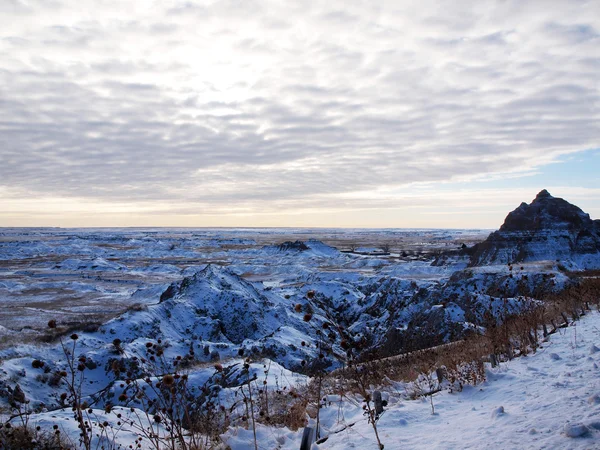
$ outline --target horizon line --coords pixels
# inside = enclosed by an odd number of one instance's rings
[[[159,229],[187,229],[191,230],[196,229],[228,229],[232,230],[247,229],[289,229],[312,230],[325,230],[329,229],[352,230],[474,230],[479,230],[483,231],[496,230],[499,228],[490,228],[468,227],[464,228],[456,227],[365,227],[346,227],[292,226],[81,226],[71,227],[49,226],[0,226],[0,230],[8,230],[12,229],[17,230],[23,229],[28,230],[65,230],[88,229],[104,229],[108,230],[113,229],[138,229],[142,230]]]

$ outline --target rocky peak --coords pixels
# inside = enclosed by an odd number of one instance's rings
[[[539,192],[534,200],[534,201],[543,199],[548,198],[555,198],[545,189],[544,189]]]
[[[574,229],[584,227],[593,227],[593,223],[588,214],[584,213],[581,209],[561,198],[555,198],[545,189],[539,192],[531,204],[523,203],[506,217],[504,224],[500,227],[500,231],[533,231],[545,229],[567,228]]]
[[[530,204],[523,203],[508,215],[499,230],[493,233],[483,242],[475,246],[471,261],[472,266],[518,262],[547,260],[564,262],[572,268],[588,268],[600,266],[600,227],[598,221],[593,221],[589,215],[576,206],[561,198],[554,197],[545,189],[540,191]]]

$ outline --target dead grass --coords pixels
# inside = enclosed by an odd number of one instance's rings
[[[329,379],[339,379],[349,381],[345,389],[352,390],[352,381],[357,379],[357,366],[362,376],[366,377],[364,383],[376,386],[386,385],[386,380],[408,382],[416,380],[420,373],[430,373],[438,368],[443,369],[444,376],[451,384],[461,387],[466,384],[477,384],[485,380],[484,362],[488,362],[493,354],[499,362],[537,351],[540,341],[557,330],[591,311],[591,304],[600,310],[600,279],[581,277],[577,283],[558,293],[548,295],[543,304],[526,312],[505,318],[503,323],[488,327],[485,334],[472,335],[463,340],[395,356],[358,363],[357,365],[334,371],[328,375]]]

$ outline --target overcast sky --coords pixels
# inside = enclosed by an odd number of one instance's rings
[[[11,0],[0,0],[0,226],[239,226],[498,227],[507,213],[543,188],[577,204],[598,219],[600,213],[600,1],[347,1]]]

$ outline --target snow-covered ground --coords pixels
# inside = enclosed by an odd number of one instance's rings
[[[487,367],[487,381],[475,387],[468,386],[458,393],[440,392],[434,396],[435,415],[431,413],[429,399],[406,400],[404,393],[411,387],[399,384],[383,395],[389,395],[389,405],[377,424],[381,440],[386,450],[399,449],[600,449],[600,314],[593,311],[571,326],[550,337],[535,354],[502,363],[496,368]],[[351,423],[356,424],[338,433],[329,434],[327,441],[318,445],[319,449],[343,450],[350,449],[378,449],[374,433],[360,406],[345,401],[332,404],[323,410],[321,419],[325,429],[338,430]],[[262,448],[299,448],[298,437],[288,435],[289,445],[278,447],[274,442]],[[241,445],[233,449],[251,448]]]
[[[435,415],[431,410],[429,399],[408,400],[407,393],[412,390],[409,384],[395,383],[381,390],[389,403],[377,424],[380,437],[386,450],[399,449],[600,449],[600,313],[594,312],[586,315],[579,321],[551,336],[535,354],[504,362],[495,368],[487,367],[487,381],[477,386],[467,386],[460,392],[442,391],[433,397]],[[313,445],[313,450],[378,449],[372,428],[363,413],[360,398],[342,398],[329,396],[327,406],[321,411],[322,436],[329,436],[323,443]],[[299,449],[303,430],[291,431],[287,429],[257,425],[258,449]],[[106,420],[118,431],[114,437],[120,444],[129,445],[137,439],[136,428],[117,418],[116,413],[135,418],[128,408],[117,409],[108,415],[101,410],[94,410],[94,417],[99,422]],[[76,442],[78,431],[70,410],[59,410],[32,416],[30,423],[49,428],[56,425]],[[232,450],[250,450],[255,447],[252,429],[232,428],[222,437]]]
[[[328,327],[327,337],[333,357],[328,363],[332,369],[340,365],[345,357],[342,341],[351,346],[379,345],[388,338],[388,331],[408,335],[419,332],[421,346],[434,345],[459,337],[459,333],[482,326],[486,310],[516,312],[532,303],[530,299],[518,300],[497,289],[499,279],[503,287],[532,285],[541,268],[528,266],[511,272],[505,265],[483,273],[465,267],[468,258],[457,248],[468,232],[441,230],[350,230],[344,239],[338,230],[320,231],[322,237],[345,245],[343,239],[364,242],[366,247],[375,248],[374,242],[396,239],[395,253],[386,257],[359,255],[343,251],[316,239],[315,233],[299,230],[164,230],[5,230],[0,233],[0,299],[6,307],[0,310],[0,355],[0,406],[7,404],[7,390],[18,380],[33,408],[57,408],[56,389],[47,384],[47,377],[29,368],[33,359],[49,359],[47,370],[64,370],[61,345],[45,337],[47,320],[56,320],[60,330],[80,330],[79,351],[93,358],[98,368],[93,370],[94,383],[83,393],[90,396],[113,382],[109,361],[115,357],[114,340],[119,339],[126,359],[135,357],[150,339],[162,339],[168,347],[167,356],[185,355],[193,347],[193,363],[201,366],[220,358],[226,365],[242,351],[256,358],[266,358],[294,372],[305,372],[302,364],[316,356],[322,327]],[[449,246],[454,248],[441,259],[439,251]],[[403,248],[413,248],[410,255],[402,258]],[[427,249],[415,255],[414,248]],[[294,238],[301,236],[310,237],[302,241]],[[439,253],[428,253],[431,246]],[[392,351],[407,351],[396,346]]]
[[[162,339],[166,358],[192,354],[190,378],[198,387],[214,374],[215,361],[234,374],[242,362],[240,354],[254,358],[252,371],[269,364],[296,384],[301,383],[304,361],[316,358],[322,328],[331,342],[331,370],[344,361],[343,343],[382,342],[389,330],[399,333],[417,329],[431,346],[457,338],[456,329],[482,329],[486,311],[500,318],[503,313],[518,312],[537,302],[533,296],[536,286],[563,287],[570,280],[555,260],[470,267],[468,253],[458,244],[485,237],[485,232],[434,230],[322,230],[243,230],[4,230],[0,230],[0,299],[5,307],[0,313],[0,406],[7,408],[8,393],[18,382],[33,409],[43,412],[32,418],[44,424],[59,421],[66,434],[78,433],[69,410],[59,410],[58,389],[49,385],[47,374],[32,365],[34,359],[45,360],[47,373],[65,369],[63,350],[56,341],[42,344],[39,340],[49,319],[57,319],[59,327],[78,330],[78,351],[94,361],[83,390],[84,398],[96,394],[93,415],[111,422],[101,409],[122,393],[111,371],[112,361],[118,357],[125,362],[143,354],[149,341]],[[488,370],[488,382],[457,393],[440,392],[434,399],[436,414],[432,415],[428,400],[407,400],[412,387],[397,383],[383,394],[390,404],[378,424],[384,448],[598,448],[600,400],[599,354],[589,352],[594,344],[600,347],[600,314],[594,313],[549,339],[537,353]],[[373,430],[364,418],[360,400],[331,397],[322,414],[323,430],[331,436],[319,448],[376,448]],[[258,425],[259,449],[299,448],[302,432]],[[234,426],[222,437],[232,449],[253,448],[253,432]],[[136,433],[121,429],[119,441],[128,446]],[[93,319],[104,323],[80,332],[77,325]],[[372,254],[358,254],[347,250],[350,244],[372,250]],[[392,244],[389,256],[374,251]],[[230,388],[239,387],[234,376]],[[567,437],[584,431],[582,437]]]
[[[482,230],[429,230],[245,229],[34,229],[0,228],[0,300],[7,306],[0,311],[0,325],[17,332],[26,327],[38,329],[57,313],[69,321],[105,321],[135,303],[152,304],[170,283],[192,275],[210,263],[228,267],[235,273],[255,282],[264,282],[265,286],[274,288],[304,283],[312,277],[334,272],[337,276],[351,275],[346,280],[347,285],[355,284],[359,276],[396,275],[405,277],[438,279],[451,273],[454,267],[430,267],[434,251],[454,249],[463,244],[477,242],[485,238],[489,232]],[[342,253],[338,251],[363,243],[371,247],[387,245],[394,249],[395,254],[381,257]],[[306,249],[299,251],[279,244],[297,241],[306,242]]]

